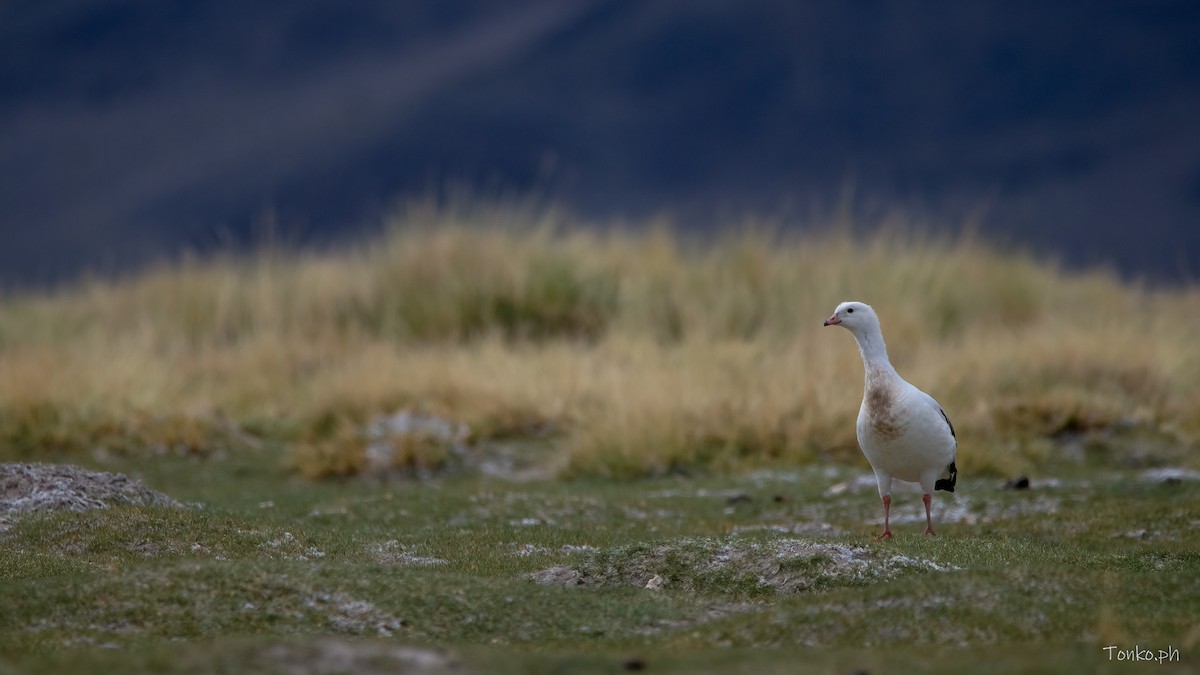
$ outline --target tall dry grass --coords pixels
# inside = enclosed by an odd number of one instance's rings
[[[1153,462],[1143,451],[1111,450],[1105,440],[1131,433],[1178,459],[1200,433],[1200,289],[1149,290],[1102,272],[1072,273],[1019,252],[1001,252],[968,236],[948,240],[885,223],[866,236],[836,225],[819,235],[796,236],[747,225],[702,243],[652,223],[634,231],[583,227],[552,212],[507,208],[447,210],[415,208],[398,216],[381,237],[335,253],[272,250],[164,265],[125,281],[88,281],[48,294],[9,294],[0,305],[0,456],[25,458],[75,452],[233,452],[262,441],[287,443],[307,474],[352,473],[362,467],[361,425],[373,415],[408,408],[469,423],[477,439],[550,433],[561,450],[568,475],[630,475],[858,458],[854,429],[863,373],[853,341],[845,332],[820,326],[837,302],[853,298],[874,304],[881,316],[890,353],[902,375],[939,398],[958,428],[963,471],[1014,472],[1057,458],[1064,435],[1083,437],[1086,451]]]

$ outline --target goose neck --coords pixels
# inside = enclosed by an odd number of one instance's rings
[[[887,354],[887,350],[880,330],[854,333],[866,369],[869,375],[873,370],[878,374],[883,374],[894,371]]]

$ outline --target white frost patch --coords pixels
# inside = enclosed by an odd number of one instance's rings
[[[532,517],[528,517],[524,518],[508,520],[508,525],[516,527],[530,527],[544,525],[552,525],[555,521],[552,519],[547,519]]]
[[[874,474],[860,474],[850,479],[836,483],[827,488],[825,492],[825,496],[837,496],[845,494],[855,494],[869,490],[877,490],[877,482]]]
[[[670,489],[666,490],[660,490],[648,493],[646,498],[674,498],[684,496],[684,490],[674,489]]]
[[[1200,471],[1192,470],[1176,467],[1163,467],[1143,471],[1141,475],[1142,480],[1148,482],[1189,481],[1200,480]]]
[[[878,493],[878,484],[874,473],[864,473],[832,485],[825,492],[825,496],[829,497],[847,494],[857,494],[867,492]],[[892,489],[893,494],[921,494],[920,484],[897,480],[893,482]]]
[[[743,479],[760,488],[768,484],[780,482],[785,483],[797,483],[810,478],[798,471],[756,470],[743,475]],[[836,473],[837,469],[830,467],[825,467],[821,469],[823,477],[830,478],[828,471],[832,471]]]
[[[896,565],[904,569],[925,569],[938,572],[955,571],[961,570],[961,568],[953,565],[944,564],[940,564],[934,561],[901,555],[895,555],[885,560],[886,564]]]
[[[686,497],[730,499],[744,497],[746,493],[742,490],[736,489],[717,489],[699,488],[694,490],[671,489],[652,492],[647,494],[647,498],[669,498]]]
[[[277,551],[281,557],[299,561],[305,561],[315,558],[323,558],[327,554],[312,546],[305,547],[291,532],[284,532],[280,538],[265,542],[258,547]]]
[[[330,673],[354,673],[364,675],[381,675],[385,673],[403,673],[414,675],[462,672],[455,657],[441,649],[325,637],[312,641],[279,644],[266,649],[251,662],[248,672],[270,671],[288,675],[318,675]]]
[[[554,553],[552,549],[542,546],[530,543],[524,544],[514,544],[516,547],[515,555],[519,557],[526,557],[536,555],[548,555]],[[567,544],[557,548],[557,553],[561,555],[568,555],[597,550],[596,547],[588,545],[575,545]]]
[[[377,608],[370,602],[353,598],[344,593],[317,593],[305,599],[304,606],[310,610],[325,614],[331,627],[338,632],[363,635],[377,635],[381,637],[390,637],[403,628],[407,626],[407,622]]]
[[[968,525],[985,524],[1000,520],[1040,514],[1052,514],[1058,512],[1061,506],[1061,498],[1042,495],[1016,501],[1001,499],[980,500],[966,495],[958,495],[951,498],[934,499],[931,511],[933,524],[963,524]],[[898,501],[893,499],[890,515],[890,524],[925,524],[924,508],[920,500]],[[878,524],[882,522],[882,507],[877,514],[864,520],[864,524]],[[982,506],[976,506],[977,502],[982,502]]]
[[[428,566],[449,564],[446,559],[435,557],[415,555],[407,551],[395,540],[390,540],[384,543],[372,545],[370,549],[379,564],[402,566]]]
[[[621,547],[604,556],[591,557],[574,566],[558,565],[527,576],[540,584],[566,586],[597,586],[630,585],[653,590],[668,588],[704,593],[714,579],[743,578],[784,593],[819,589],[831,583],[854,583],[886,579],[910,571],[950,571],[958,568],[928,560],[901,555],[891,555],[867,548],[798,538],[789,538],[766,542],[745,542],[735,537],[721,540],[685,538],[645,549]]]
[[[577,553],[594,551],[598,550],[595,546],[587,545],[577,545],[565,544],[560,549],[560,553],[567,555]]]
[[[783,534],[810,536],[837,536],[843,534],[845,530],[830,523],[822,521],[807,521],[787,524],[755,524],[734,526],[732,532],[737,533],[759,531],[765,531]]]
[[[346,515],[349,513],[349,509],[343,505],[337,505],[339,506],[321,507],[315,507],[307,514],[309,518],[317,518],[321,517]]]
[[[539,555],[548,554],[551,552],[548,548],[527,543],[519,547],[516,552],[516,555],[520,557],[525,557],[533,555]]]
[[[776,557],[780,559],[793,558],[810,558],[826,556],[833,560],[834,566],[825,571],[833,576],[844,576],[848,574],[857,578],[890,577],[904,570],[953,571],[961,568],[949,565],[942,565],[933,561],[904,555],[887,555],[875,558],[868,548],[838,544],[814,542],[807,540],[792,539],[776,541]]]

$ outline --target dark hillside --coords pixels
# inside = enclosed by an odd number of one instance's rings
[[[755,209],[801,221],[811,206],[833,204],[849,184],[865,203],[894,205],[953,221],[980,210],[991,235],[1076,262],[1113,262],[1132,274],[1171,279],[1197,276],[1200,261],[1200,6],[1188,2],[970,3],[610,2],[333,2],[266,4],[77,0],[55,3],[11,1],[0,8],[0,283],[55,279],[87,267],[117,267],[177,249],[244,241],[269,210],[297,237],[322,240],[366,225],[394,199],[461,182],[486,195],[536,192],[592,217],[675,212],[683,223],[711,224],[713,216]]]

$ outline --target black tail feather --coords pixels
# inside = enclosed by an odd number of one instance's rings
[[[956,483],[957,473],[955,462],[952,461],[947,467],[949,478],[941,478],[935,481],[935,490],[941,490],[949,492],[954,492]]]

